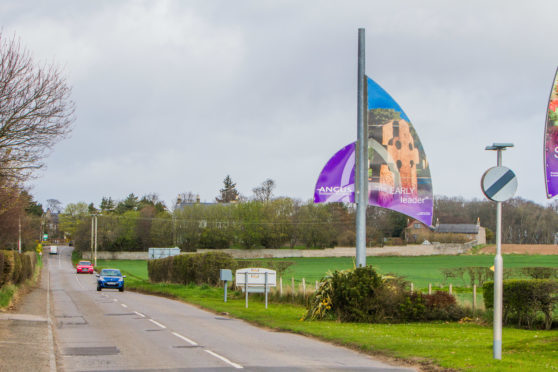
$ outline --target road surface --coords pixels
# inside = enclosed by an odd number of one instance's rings
[[[130,292],[107,289],[97,293],[95,275],[85,274],[76,274],[71,262],[71,247],[61,247],[58,255],[49,255],[47,268],[49,288],[50,316],[52,321],[56,354],[56,369],[60,371],[229,371],[243,369],[249,371],[409,371],[413,369],[388,365],[358,352],[294,334],[267,330],[253,326],[243,321],[217,315],[178,301]]]

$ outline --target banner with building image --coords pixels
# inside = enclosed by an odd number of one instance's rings
[[[545,180],[547,196],[550,199],[558,194],[558,71],[557,69],[553,82],[549,99],[546,118],[546,125],[544,146],[545,166]]]
[[[393,210],[407,215],[428,225],[432,224],[432,185],[429,167],[425,153],[417,134],[408,117],[401,108],[384,89],[371,79],[367,77],[367,110],[366,117],[368,125],[368,162],[369,204]],[[315,188],[314,203],[343,202],[354,202],[355,178],[355,157],[356,145],[352,143],[339,150],[327,163],[320,174]]]

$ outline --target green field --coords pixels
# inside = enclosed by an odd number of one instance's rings
[[[451,279],[445,284],[441,269],[446,268],[469,267],[489,267],[493,265],[493,256],[485,255],[464,255],[460,256],[377,257],[367,257],[367,264],[373,266],[382,274],[395,274],[403,277],[410,282],[414,283],[416,289],[426,289],[429,283],[437,287],[451,283],[455,287],[465,287],[469,285],[467,277],[463,280],[459,279]],[[277,259],[283,261],[289,261],[295,263],[285,271],[283,280],[285,284],[290,283],[291,277],[295,278],[295,283],[300,283],[303,277],[309,285],[322,278],[329,271],[348,269],[354,267],[353,258],[349,257],[341,257],[337,258],[299,258]],[[536,267],[534,266],[558,267],[558,255],[504,255],[504,268]],[[107,260],[98,260],[98,266],[104,267],[115,266],[128,273],[141,278],[147,279],[147,261]]]
[[[430,282],[434,287],[444,285],[444,278],[440,269],[446,268],[469,267],[489,267],[493,265],[493,256],[483,255],[462,255],[460,256],[433,256],[399,257],[392,256],[386,257],[367,257],[367,264],[371,265],[383,274],[391,273],[400,276],[413,283],[417,289],[427,288]],[[294,265],[287,269],[284,280],[294,277],[296,282],[300,282],[303,278],[311,284],[320,279],[329,271],[341,270],[354,267],[353,258],[349,257],[341,257],[337,258],[290,258],[281,260],[294,262]],[[536,267],[534,266],[558,267],[558,255],[503,255],[504,268]],[[446,285],[450,283],[455,287],[468,286],[468,278],[465,276],[465,281],[458,279],[449,280]]]

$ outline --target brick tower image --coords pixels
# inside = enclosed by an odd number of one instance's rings
[[[417,166],[420,160],[419,152],[415,145],[413,137],[410,130],[410,126],[408,122],[402,119],[388,121],[381,125],[371,125],[370,136],[385,148],[393,160],[399,172],[400,185],[395,184],[396,177],[389,168],[386,160],[375,154],[370,154],[369,158],[370,162],[369,168],[369,181],[376,185],[370,189],[378,191],[377,198],[379,205],[387,205],[393,200],[393,187],[400,187],[404,189],[406,197],[417,197],[418,193],[417,176]]]

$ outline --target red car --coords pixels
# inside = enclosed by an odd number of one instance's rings
[[[79,262],[76,267],[77,273],[88,273],[92,274],[94,273],[94,269],[93,266],[90,261],[79,261]]]

